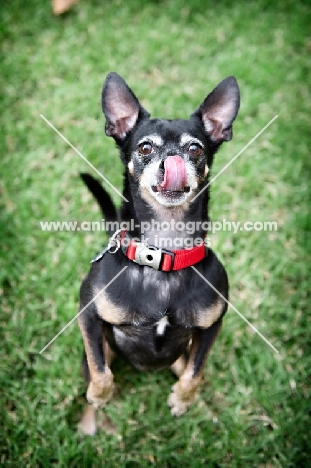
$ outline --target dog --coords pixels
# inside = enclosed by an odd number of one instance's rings
[[[208,213],[209,190],[206,186],[215,153],[223,142],[232,139],[232,124],[238,113],[240,102],[239,87],[234,77],[227,77],[209,94],[188,120],[178,119],[172,120],[152,118],[122,78],[117,73],[110,73],[105,80],[102,92],[102,107],[106,122],[106,136],[113,137],[119,149],[124,168],[123,203],[118,213],[108,194],[92,176],[84,174],[82,178],[101,206],[105,219],[126,223],[130,230],[123,229],[113,232],[108,245],[94,260],[89,273],[82,282],[80,294],[80,314],[78,320],[83,339],[85,352],[83,363],[84,374],[88,384],[87,395],[88,404],[80,424],[82,432],[93,435],[96,431],[95,409],[104,407],[113,395],[114,381],[110,367],[114,354],[123,357],[139,370],[171,368],[178,378],[168,398],[168,405],[173,416],[181,416],[195,400],[207,356],[221,328],[223,317],[227,309],[228,283],[226,271],[211,249],[206,247],[203,223],[209,220]],[[179,228],[188,223],[193,227],[191,234]],[[189,246],[189,239],[193,241],[194,246]]]

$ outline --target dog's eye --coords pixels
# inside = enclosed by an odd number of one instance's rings
[[[152,152],[153,148],[153,146],[148,142],[143,142],[138,146],[138,150],[140,154],[144,155],[148,155]]]
[[[202,150],[201,146],[195,143],[192,143],[189,147],[189,153],[193,156],[197,157],[200,156],[203,150]]]

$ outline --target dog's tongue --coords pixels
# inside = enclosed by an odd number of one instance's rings
[[[176,155],[176,156],[168,156],[164,162],[164,179],[162,183],[161,182],[161,186],[164,190],[175,191],[179,191],[183,189],[186,185],[187,177],[186,167],[184,161],[181,157]]]

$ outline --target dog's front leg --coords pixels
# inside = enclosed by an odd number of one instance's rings
[[[86,396],[88,401],[97,409],[102,407],[109,401],[112,396],[114,387],[113,380],[113,375],[109,367],[110,356],[106,356],[109,348],[104,338],[104,322],[98,315],[94,306],[90,306],[86,311],[81,314],[78,320],[84,343],[90,379]]]
[[[217,336],[221,328],[222,320],[220,319],[207,329],[197,329],[193,335],[189,359],[187,364],[177,383],[173,387],[168,399],[168,405],[170,406],[172,415],[179,416],[186,412],[188,408],[195,400],[197,389],[200,383],[206,359]]]

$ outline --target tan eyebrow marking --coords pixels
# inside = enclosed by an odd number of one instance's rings
[[[150,134],[152,135],[147,135],[143,138],[140,141],[139,139],[138,145],[146,141],[150,141],[152,143],[156,146],[163,146],[164,143],[163,140],[160,135],[156,134]]]
[[[180,145],[183,146],[189,143],[195,143],[199,144],[202,148],[204,148],[204,144],[198,139],[189,134],[185,133],[183,133],[180,138]]]

